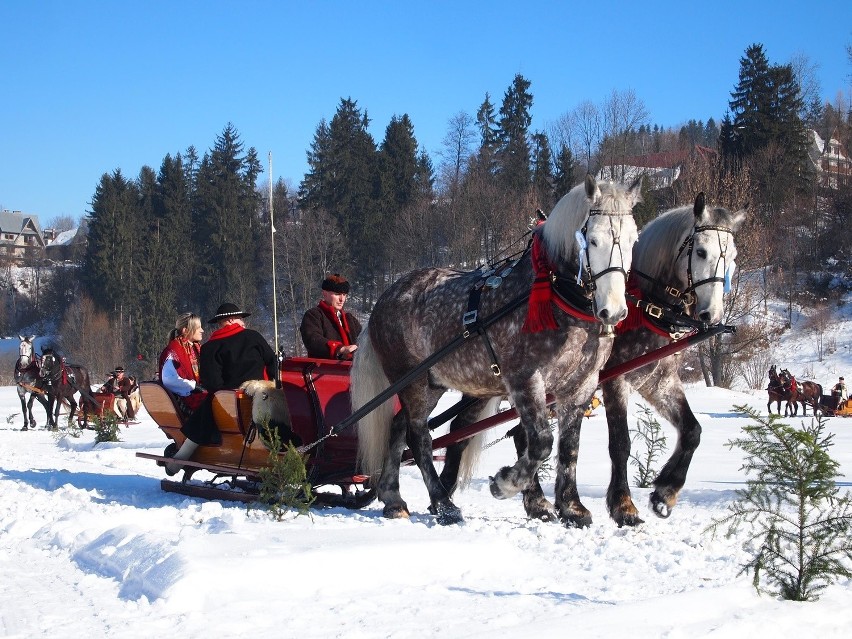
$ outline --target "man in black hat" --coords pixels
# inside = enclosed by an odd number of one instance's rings
[[[321,287],[321,300],[318,305],[305,313],[299,329],[309,357],[327,359],[345,359],[350,360],[357,349],[356,341],[362,329],[361,325],[354,315],[343,310],[350,288],[348,280],[338,274],[328,274],[323,281]]]
[[[103,385],[98,391],[98,393],[105,393],[114,395],[114,409],[119,419],[123,421],[134,420],[137,406],[133,400],[132,394],[138,387],[135,383],[134,379],[126,376],[124,367],[120,366],[116,366],[113,372]]]
[[[237,389],[244,381],[264,379],[271,380],[276,379],[277,359],[276,354],[262,335],[254,330],[246,328],[244,320],[250,313],[242,311],[235,304],[225,303],[218,308],[215,316],[208,321],[212,324],[216,324],[217,328],[201,348],[199,362],[201,384],[208,393],[207,398],[189,418],[181,430],[187,439],[173,457],[177,460],[189,459],[199,444],[221,444],[221,436],[214,423],[212,408],[213,394],[221,389]],[[171,476],[181,469],[180,464],[168,464],[165,471]]]

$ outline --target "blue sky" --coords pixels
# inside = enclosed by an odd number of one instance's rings
[[[162,1],[76,1],[0,0],[0,208],[37,214],[44,224],[59,215],[84,216],[101,175],[117,169],[134,178],[144,164],[158,170],[164,156],[195,146],[202,155],[231,121],[247,147],[255,146],[266,170],[268,152],[273,154],[273,175],[297,186],[306,169],[306,154],[319,121],[332,118],[341,98],[352,97],[371,119],[371,133],[379,143],[392,116],[408,113],[419,142],[436,164],[449,119],[461,110],[474,114],[488,92],[498,107],[516,72],[531,80],[533,130],[541,130],[585,99],[601,104],[612,92],[632,89],[645,104],[652,124],[675,127],[691,119],[722,119],[738,77],[739,61],[748,45],[762,43],[771,63],[784,63],[801,53],[817,64],[822,96],[833,100],[840,90],[849,98],[851,66],[845,48],[852,43],[852,2],[814,0],[806,3],[785,0],[700,3],[662,0],[653,2],[433,1]]]

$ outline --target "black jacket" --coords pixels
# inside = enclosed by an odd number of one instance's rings
[[[252,329],[245,329],[235,334],[219,339],[210,340],[201,347],[199,364],[201,384],[211,393],[223,389],[236,389],[244,382],[250,380],[264,379],[264,369],[269,380],[276,379],[277,357],[262,335]]]

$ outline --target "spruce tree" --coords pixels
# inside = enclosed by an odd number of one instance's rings
[[[119,168],[111,174],[104,174],[96,188],[92,201],[92,209],[87,219],[88,235],[83,267],[83,280],[85,289],[100,309],[111,312],[121,312],[132,294],[132,286],[129,257],[132,253],[134,211],[136,204],[136,186],[122,175]]]
[[[574,156],[570,148],[564,143],[560,148],[559,152],[555,160],[555,176],[554,193],[556,201],[569,192],[576,182],[576,174],[575,176],[576,163]]]
[[[556,201],[555,194],[556,181],[554,167],[554,159],[547,136],[541,132],[537,132],[532,135],[533,150],[532,155],[532,163],[533,167],[532,178],[533,187],[537,196],[539,207],[548,212],[551,210]]]
[[[746,455],[743,467],[748,476],[746,489],[737,490],[738,499],[730,506],[728,515],[714,522],[708,529],[714,533],[722,528],[729,535],[747,526],[748,535],[745,547],[755,553],[743,567],[743,572],[752,572],[754,587],[760,592],[772,592],[787,600],[804,601],[816,600],[823,589],[839,577],[852,578],[852,498],[847,494],[840,496],[837,482],[839,465],[827,452],[833,444],[833,435],[825,433],[825,419],[820,417],[797,429],[779,421],[780,415],[763,416],[748,406],[735,406],[736,411],[751,418],[753,423],[745,426],[743,436],[728,442],[729,448],[739,447]]]
[[[531,83],[518,73],[514,78],[512,85],[506,90],[499,114],[498,145],[496,157],[498,174],[504,187],[516,193],[524,193],[531,183],[531,154],[528,133],[531,122],[530,109],[534,98],[529,91]]]
[[[381,183],[379,169],[378,151],[375,143],[368,131],[369,119],[358,107],[356,102],[351,99],[342,99],[330,123],[321,122],[316,131],[308,157],[309,168],[300,186],[299,192],[302,205],[306,212],[323,210],[334,218],[352,249],[352,256],[355,261],[355,273],[348,273],[349,277],[364,285],[373,280],[382,263],[382,224],[380,203]]]
[[[202,159],[198,168],[193,223],[198,260],[197,279],[202,311],[211,312],[224,301],[229,301],[243,308],[255,308],[257,303],[257,281],[259,277],[256,260],[257,237],[260,231],[257,218],[259,197],[256,188],[256,180],[262,170],[254,148],[243,154],[243,145],[235,128],[229,123],[218,137],[214,146]]]

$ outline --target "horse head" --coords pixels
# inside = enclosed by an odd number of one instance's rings
[[[61,362],[58,356],[51,348],[47,348],[42,353],[39,373],[42,379],[49,380],[54,380],[58,378],[61,373]]]
[[[746,216],[746,207],[732,213],[727,208],[706,206],[703,192],[698,194],[694,203],[693,210],[695,220],[690,244],[687,250],[687,293],[694,291],[695,302],[694,317],[709,324],[720,323],[724,317],[724,293],[729,291],[734,273],[737,254],[734,237]]]
[[[31,363],[33,359],[33,341],[36,336],[27,337],[19,336],[20,340],[19,349],[18,367],[22,369],[28,367]]]
[[[557,265],[557,269],[571,270],[592,300],[595,317],[605,325],[615,325],[627,316],[626,279],[632,263],[632,251],[638,232],[632,213],[633,206],[641,200],[639,180],[628,187],[610,182],[598,182],[588,174],[584,183],[576,187],[560,200],[544,224],[543,237],[549,254]]]

